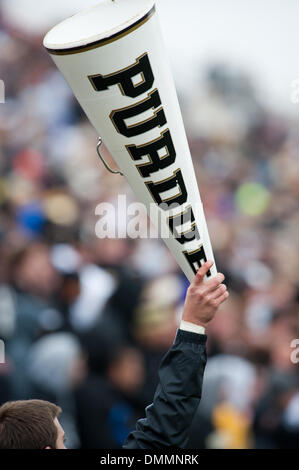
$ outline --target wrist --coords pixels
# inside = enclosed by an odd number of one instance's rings
[[[191,332],[199,334],[205,334],[205,326],[195,323],[182,319],[179,328],[182,330]]]
[[[204,328],[208,327],[207,326],[207,323],[206,323],[202,321],[197,318],[193,318],[195,317],[193,315],[189,315],[183,314],[182,319],[184,321],[200,326]]]

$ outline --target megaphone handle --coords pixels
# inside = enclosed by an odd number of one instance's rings
[[[100,136],[99,139],[97,146],[97,151],[98,155],[100,158],[106,169],[113,174],[121,174],[119,175],[123,176],[123,173],[119,172],[121,171],[111,169],[104,159],[100,152],[100,147],[102,144],[102,140]]]

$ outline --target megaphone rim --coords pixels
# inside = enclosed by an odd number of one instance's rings
[[[44,47],[51,53],[70,53],[85,50],[91,46],[95,45],[107,44],[110,40],[115,40],[125,32],[129,33],[134,26],[143,22],[144,19],[148,19],[155,10],[155,0],[138,0],[143,3],[143,7],[135,15],[125,19],[112,28],[100,32],[74,41],[62,42],[55,40],[55,33],[63,28],[64,26],[79,20],[84,16],[95,13],[95,10],[99,11],[102,6],[107,6],[108,1],[112,8],[118,3],[110,0],[104,0],[100,3],[87,9],[82,10],[74,15],[63,20],[48,31],[44,38],[43,43]]]

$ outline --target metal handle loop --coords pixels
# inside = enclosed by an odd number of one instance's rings
[[[102,140],[100,136],[98,142],[97,147],[97,151],[98,155],[105,167],[110,173],[115,174],[121,174],[119,175],[123,176],[123,173],[118,170],[115,170],[111,169],[104,159],[100,152],[100,147],[102,144]]]

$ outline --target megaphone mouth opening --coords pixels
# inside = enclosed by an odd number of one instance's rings
[[[109,43],[130,32],[132,28],[140,26],[154,13],[155,7],[155,0],[102,0],[98,5],[82,11],[66,19],[51,29],[46,35],[43,42],[44,46],[50,53],[57,54],[65,54],[74,53]]]

